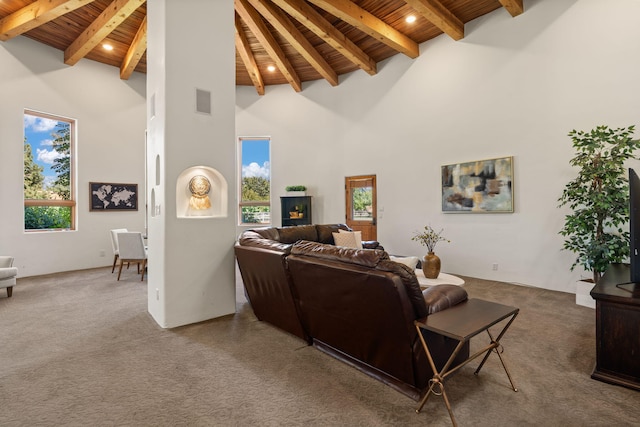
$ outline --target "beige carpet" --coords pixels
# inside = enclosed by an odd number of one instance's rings
[[[0,289],[0,426],[450,426],[450,419],[440,396],[430,399],[420,415],[414,412],[416,402],[293,337],[257,320],[239,288],[236,315],[170,330],[162,330],[146,312],[146,283],[129,270],[119,283],[108,268],[83,271],[20,279],[11,299]],[[589,379],[595,362],[594,337],[594,310],[574,305],[574,295],[466,278],[469,295],[520,307],[521,311],[503,342],[507,359],[519,392],[513,392],[495,354],[477,377],[472,374],[479,360],[472,362],[447,381],[447,390],[460,426],[612,426],[637,425],[640,418],[640,393]],[[474,348],[485,342],[482,334],[471,342]]]

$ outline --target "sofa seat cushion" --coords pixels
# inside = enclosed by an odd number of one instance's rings
[[[429,314],[444,310],[464,301],[467,300],[468,296],[466,290],[459,286],[455,285],[446,284],[442,285],[431,286],[422,292],[427,309]]]
[[[382,259],[388,258],[388,255],[383,250],[375,250],[359,249],[343,247],[309,241],[299,241],[294,244],[291,251],[292,255],[300,255],[329,260],[342,262],[359,265],[372,268],[375,268]]]

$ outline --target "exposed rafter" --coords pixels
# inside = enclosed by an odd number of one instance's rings
[[[420,55],[420,45],[444,33],[457,40],[463,38],[466,23],[497,10],[506,10],[512,17],[524,13],[523,0],[235,0],[236,86],[254,86],[258,94],[263,95],[267,86],[289,84],[297,91],[301,91],[303,82],[325,79],[331,86],[338,86],[342,76],[360,69],[371,75],[377,74],[377,64],[399,53],[414,59]],[[11,39],[22,36],[64,52],[60,60],[71,66],[83,58],[119,68],[121,80],[130,78],[133,72],[146,73],[147,13],[148,0],[0,0],[0,42],[12,43]],[[210,55],[205,42],[186,47],[192,49],[193,55]],[[411,14],[419,16],[412,24],[404,19]],[[271,73],[271,66],[278,67]],[[103,49],[108,44],[111,50]]]
[[[144,20],[139,28],[133,41],[128,50],[120,69],[120,79],[127,80],[131,75],[135,68],[142,58],[146,50],[147,42],[147,19],[145,15]]]
[[[93,21],[89,27],[64,51],[64,63],[68,65],[73,65],[85,56],[139,7],[147,0],[114,0],[97,19]]]
[[[369,56],[343,34],[339,31],[303,0],[271,0],[303,25],[309,29],[344,56],[365,71],[371,75],[377,74],[377,65]]]
[[[348,0],[308,0],[312,3],[353,26],[397,51],[406,55],[411,58],[415,58],[419,56],[419,48],[417,43],[406,36],[372,14]]]
[[[86,5],[94,0],[39,0],[31,4],[0,20],[0,40],[5,41],[22,34],[43,24],[53,20],[69,12]]]
[[[502,6],[510,13],[512,17],[516,17],[524,12],[523,0],[499,0]]]
[[[263,47],[290,84],[296,92],[300,92],[302,89],[300,80],[296,72],[279,45],[262,20],[261,15],[249,4],[247,0],[235,0],[235,7],[236,11],[250,29],[255,37],[259,40]]]
[[[457,18],[454,14],[437,0],[404,0],[404,1],[437,27],[445,33],[455,40],[461,40],[464,36],[464,23]]]
[[[296,50],[321,75],[333,86],[338,86],[338,77],[336,73],[321,55],[295,26],[285,13],[268,1],[260,0],[249,0],[254,7]]]
[[[245,34],[243,33],[239,16],[236,13],[235,20],[235,44],[236,50],[242,61],[258,94],[263,96],[265,93],[265,89],[263,79],[256,62]]]

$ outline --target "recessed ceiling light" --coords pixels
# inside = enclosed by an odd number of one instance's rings
[[[414,15],[410,15],[406,17],[406,22],[408,23],[412,23],[416,21],[416,16]]]
[[[104,49],[108,51],[112,51],[113,50],[113,46],[107,43],[105,43],[102,45],[103,49]]]
[[[267,68],[268,71],[273,72],[276,70],[276,67],[272,65],[269,65]]]

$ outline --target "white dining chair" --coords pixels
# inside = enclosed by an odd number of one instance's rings
[[[116,234],[118,242],[119,259],[120,261],[118,276],[117,280],[120,280],[122,269],[124,263],[136,263],[138,266],[138,273],[141,274],[141,282],[144,278],[147,262],[147,250],[145,247],[142,233],[138,232],[121,232]]]
[[[112,269],[112,273],[114,272],[117,261],[119,257],[119,252],[118,245],[117,234],[123,232],[128,232],[128,229],[124,228],[120,228],[122,229],[112,229],[110,230],[111,242],[114,256]]]

